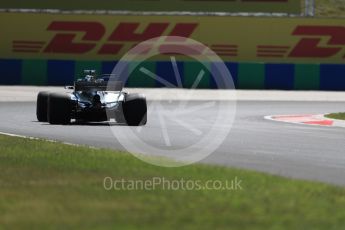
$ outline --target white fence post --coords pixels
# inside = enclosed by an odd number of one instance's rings
[[[305,16],[309,16],[311,17],[315,16],[315,0],[305,0]]]

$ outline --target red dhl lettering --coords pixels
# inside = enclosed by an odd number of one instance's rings
[[[47,27],[47,31],[54,33],[52,38],[48,43],[40,41],[13,40],[13,52],[27,52],[34,53],[43,52],[49,54],[86,54],[93,51],[100,55],[118,55],[121,51],[125,52],[141,42],[155,37],[166,36],[178,36],[182,38],[177,40],[167,39],[167,44],[163,44],[158,50],[163,53],[174,53],[173,49],[188,52],[192,55],[198,53],[208,55],[207,50],[188,47],[182,42],[187,38],[191,37],[199,25],[198,23],[176,23],[172,24],[167,22],[156,23],[122,22],[113,28],[111,33],[107,33],[106,27],[100,22],[86,21],[54,21]],[[345,40],[345,26],[305,25],[300,25],[293,30],[292,36],[301,38],[296,44],[291,46],[286,44],[274,45],[257,44],[257,57],[262,58],[328,58],[337,55],[344,50]],[[212,49],[221,56],[238,56],[239,48],[237,45],[229,44],[209,44]],[[151,47],[147,46],[139,49],[139,53],[143,54],[149,52]],[[107,38],[105,34],[110,34]]]
[[[317,58],[325,58],[333,56],[337,54],[342,50],[345,43],[345,27],[341,26],[298,26],[293,33],[294,36],[308,36],[301,39],[289,54],[289,57],[297,57],[306,58],[310,57]],[[326,46],[319,46],[320,42],[323,37],[328,37],[329,39]],[[316,36],[315,38],[309,36]]]
[[[338,53],[342,51],[345,44],[345,27],[339,26],[297,26],[291,35],[296,36],[303,36],[290,50],[290,46],[278,45],[257,45],[257,57],[266,58],[287,58],[328,58],[338,54]],[[321,42],[323,38],[328,38],[327,46],[320,46]]]
[[[50,53],[78,53],[80,54],[85,53],[95,48],[96,44],[95,42],[99,41],[103,36],[105,32],[105,28],[102,24],[95,22],[52,22],[49,26],[47,30],[50,31],[63,31],[63,32],[56,34],[47,46],[43,52]],[[80,43],[74,42],[76,36],[76,32],[84,32],[84,36],[81,38],[84,43],[78,42]]]
[[[57,33],[48,44],[44,50],[45,53],[81,54],[82,54],[92,51],[100,40],[105,36],[106,30],[102,24],[98,22],[63,22],[55,21],[50,24],[47,30],[57,32]],[[103,44],[97,53],[104,55],[110,54],[112,55],[117,54],[122,50],[124,46],[123,42],[134,42],[139,43],[146,40],[165,35],[170,36],[190,37],[199,24],[195,23],[177,23],[170,32],[167,30],[170,24],[171,23],[149,23],[142,33],[137,32],[137,31],[141,23],[120,23],[114,30],[108,38],[106,44]],[[76,35],[82,31],[84,34],[80,41],[76,41]]]

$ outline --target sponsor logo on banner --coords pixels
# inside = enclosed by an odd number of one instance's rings
[[[27,14],[5,13],[0,15],[5,19],[0,22],[1,35],[0,40],[0,58],[29,59],[86,60],[100,60],[104,61],[119,60],[124,54],[143,41],[158,37],[182,37],[186,38],[175,41],[164,42],[164,46],[159,48],[163,50],[172,48],[167,46],[179,46],[184,44],[184,48],[188,50],[187,38],[192,39],[200,42],[211,49],[225,61],[242,62],[303,63],[344,63],[345,51],[345,32],[344,19],[278,18],[230,17],[217,17],[205,16],[201,17],[181,16],[137,16],[71,15]],[[200,57],[208,53],[207,49],[198,49],[194,47],[191,51],[200,53]],[[166,55],[157,55],[152,61],[166,60]],[[148,46],[143,51],[151,52]],[[187,60],[180,54],[180,59]],[[8,21],[12,26],[8,27]]]
[[[148,23],[142,32],[136,32],[141,25],[139,22],[131,23],[122,22],[117,25],[103,44],[99,45],[106,33],[106,28],[102,23],[96,22],[54,21],[48,27],[46,31],[55,32],[54,36],[49,42],[39,41],[13,41],[13,52],[40,52],[54,54],[84,54],[89,52],[95,50],[98,55],[116,55],[127,48],[128,43],[132,43],[132,47],[138,43],[146,40],[165,35],[172,36],[176,36],[189,38],[200,24],[196,23],[177,23],[173,25],[172,29],[168,29],[171,23]],[[343,51],[345,43],[345,27],[341,26],[308,26],[298,25],[293,31],[292,36],[297,36],[301,38],[294,46],[280,45],[257,45],[257,57],[294,58],[326,58],[334,56]],[[237,56],[237,50],[238,46],[233,44],[210,44],[211,48],[217,52],[220,56]],[[78,33],[85,34],[77,40]],[[200,50],[200,54],[203,54],[203,50]]]
[[[189,38],[200,24],[196,23],[174,23],[172,29],[168,29],[172,23],[157,23],[153,22],[147,24],[142,32],[137,32],[138,28],[143,25],[138,22],[133,23],[121,22],[114,28],[110,36],[106,38],[106,42],[101,43],[107,31],[104,25],[98,22],[86,22],[64,21],[53,21],[48,27],[46,31],[55,32],[54,36],[49,42],[39,41],[23,41],[13,40],[13,52],[30,52],[35,53],[40,52],[50,54],[84,54],[96,50],[97,55],[117,55],[133,47],[143,41],[165,35],[179,37]],[[221,56],[237,56],[237,45],[231,44],[211,44],[210,47]],[[165,49],[170,49],[172,46],[183,43],[183,39],[179,41],[171,41],[172,44],[167,47],[166,43],[161,47],[162,51]],[[202,48],[198,51],[201,56],[207,49]],[[77,39],[79,33],[83,33],[82,37]],[[193,53],[197,49],[193,49]]]
[[[295,58],[328,58],[336,55],[344,51],[345,41],[345,26],[305,26],[301,25],[296,27],[291,35],[301,37],[299,41],[293,47],[282,45],[278,46],[266,45],[257,45],[257,57],[271,57],[282,58],[286,57]],[[345,58],[345,55],[342,57]]]

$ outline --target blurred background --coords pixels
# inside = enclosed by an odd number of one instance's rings
[[[327,90],[345,90],[345,84],[345,48],[345,20],[344,16],[345,2],[340,0],[234,0],[224,1],[184,0],[136,1],[109,0],[39,1],[2,0],[0,4],[0,85],[64,85],[73,83],[75,79],[81,77],[82,69],[94,69],[101,74],[111,73],[116,64],[126,52],[139,43],[148,39],[161,36],[180,36],[190,38],[207,45],[223,59],[231,73],[237,89]],[[130,75],[126,83],[127,87],[163,87],[160,83],[143,75],[138,69],[143,66],[170,81],[174,78],[170,60],[166,54],[150,58],[133,69],[129,66]],[[177,54],[178,65],[185,88],[190,87],[202,65],[197,61]],[[217,88],[212,77],[206,76],[198,88]],[[201,50],[199,55],[208,55]],[[209,61],[208,65],[216,64]]]

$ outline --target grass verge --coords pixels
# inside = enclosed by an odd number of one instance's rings
[[[333,119],[344,120],[345,120],[345,113],[333,113],[325,115],[325,117]]]
[[[345,17],[345,1],[343,0],[315,0],[315,15],[318,17]]]
[[[14,8],[21,9],[19,8],[29,9],[55,9],[84,10],[93,10],[97,9],[112,10],[119,10],[113,2],[107,1],[88,1],[83,5],[80,4],[80,1],[74,1],[60,0],[59,2],[55,1],[32,1],[12,0],[2,0],[0,8],[6,8],[4,9]],[[345,17],[345,0],[315,0],[315,17]],[[303,6],[301,10],[304,11],[305,0],[300,0],[302,6]],[[143,4],[143,10],[150,11],[151,9]],[[167,2],[168,6],[170,3],[168,0]]]
[[[179,227],[185,229],[334,229],[341,229],[345,224],[345,192],[344,188],[318,183],[294,180],[248,171],[215,166],[197,165],[179,168],[162,168],[146,164],[126,153],[71,146],[43,141],[9,137],[0,135],[0,229],[146,229],[175,229]],[[228,181],[236,178],[242,181],[240,190],[194,190],[188,191],[181,188],[177,190],[164,190],[162,185],[152,190],[106,190],[103,185],[105,176],[120,180],[149,181],[156,177],[164,178],[168,181],[183,180],[199,181],[203,186],[208,180]]]

